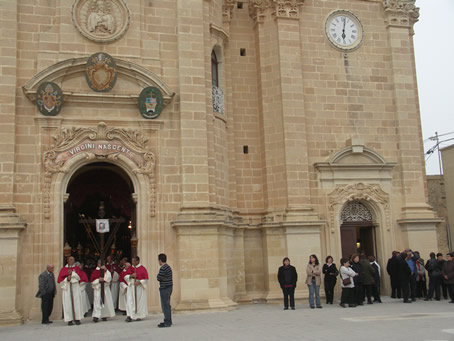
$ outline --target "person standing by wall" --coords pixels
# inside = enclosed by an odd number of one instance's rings
[[[173,288],[173,276],[171,267],[167,263],[167,256],[161,252],[158,257],[160,268],[157,278],[160,284],[160,289],[159,287],[161,303],[162,311],[164,315],[164,321],[157,326],[161,328],[166,327],[170,327],[172,324],[171,309],[170,300]]]
[[[326,262],[323,266],[322,271],[324,275],[324,284],[326,300],[326,304],[333,304],[334,292],[334,288],[336,284],[337,274],[338,276],[338,271],[336,266],[337,265],[333,263],[333,259],[332,256],[327,256],[325,262]]]
[[[56,294],[56,287],[54,273],[54,265],[48,264],[45,271],[40,274],[38,278],[39,284],[39,288],[36,297],[41,299],[42,320],[42,324],[49,324],[54,323],[48,319],[51,314],[53,309],[53,301]]]
[[[306,281],[307,286],[308,284],[309,292],[309,298],[310,308],[313,309],[315,308],[314,301],[314,296],[315,294],[316,304],[317,308],[322,308],[320,300],[320,296],[319,292],[321,281],[321,276],[322,270],[319,263],[317,256],[313,253],[309,258],[309,262],[306,269],[307,276]]]
[[[447,287],[451,301],[448,303],[454,303],[454,260],[453,262],[454,253],[452,252],[446,255],[447,260],[444,264],[442,271],[442,274],[444,279],[447,286]]]
[[[290,306],[292,310],[295,310],[294,294],[298,277],[296,269],[294,266],[290,265],[290,261],[288,257],[283,258],[283,265],[279,268],[278,273],[278,280],[280,285],[283,292],[284,300],[284,310],[288,310],[289,306],[289,297],[290,299]]]
[[[390,277],[391,286],[392,290],[391,294],[391,298],[396,298],[400,299],[401,297],[401,291],[399,275],[399,259],[398,261],[399,252],[397,251],[393,251],[392,256],[388,261],[387,264],[386,270]]]

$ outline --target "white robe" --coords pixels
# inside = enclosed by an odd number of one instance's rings
[[[59,283],[62,290],[62,297],[64,314],[64,318],[65,322],[69,322],[75,320],[80,320],[83,318],[81,298],[80,285],[79,286],[80,276],[74,270],[71,275],[71,278],[70,282],[66,279]],[[73,300],[71,300],[71,292],[72,290]],[[73,316],[73,307],[74,311],[75,316]],[[71,305],[74,304],[74,307]]]
[[[117,307],[119,296],[119,273],[113,270],[111,286],[110,288],[111,290],[113,303],[114,309]]]
[[[126,311],[127,307],[126,309],[127,302],[126,304],[127,294],[128,285],[124,283],[120,283],[119,290],[119,296],[118,305],[118,309],[122,311]]]
[[[135,307],[135,287],[134,285],[135,279],[129,275],[125,276],[125,280],[128,284],[128,288],[126,296],[126,306],[127,316],[133,320],[146,318],[148,314],[147,298],[146,289],[149,280],[139,280],[140,284],[137,287],[137,314]]]
[[[109,286],[109,282],[110,284],[112,278],[110,272],[106,269],[104,276],[105,285],[104,286],[105,300],[104,304],[101,304],[101,283],[98,278],[92,282],[92,285],[94,293],[93,313],[92,316],[94,318],[104,318],[111,317],[115,316],[115,312],[112,299],[111,292]],[[96,269],[99,270],[99,268]]]
[[[86,287],[87,287],[85,282],[80,282],[81,300],[81,311],[83,315],[89,311],[91,307],[87,292],[86,291]]]

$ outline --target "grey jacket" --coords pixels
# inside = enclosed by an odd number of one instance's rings
[[[53,296],[57,295],[56,294],[56,290],[55,277],[54,275],[50,276],[47,270],[46,270],[39,275],[38,279],[39,283],[39,287],[38,292],[37,292],[35,297],[40,298],[44,296],[45,294],[53,292]],[[52,283],[53,280],[53,285]]]

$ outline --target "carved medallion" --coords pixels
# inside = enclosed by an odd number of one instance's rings
[[[56,116],[60,112],[63,102],[63,97],[62,92],[59,86],[52,82],[44,82],[39,85],[36,94],[36,100],[37,106],[41,114],[48,116]]]
[[[73,23],[80,33],[87,38],[94,41],[103,43],[110,42],[117,40],[127,31],[130,19],[129,11],[123,0],[75,0],[72,11],[72,17]]]
[[[92,55],[88,59],[86,66],[86,70],[85,74],[86,78],[88,84],[91,89],[97,92],[107,92],[111,90],[114,86],[117,78],[117,73],[115,60],[109,55],[105,53],[100,52]]]
[[[155,87],[148,87],[143,89],[139,97],[139,110],[143,117],[148,119],[152,119],[157,118],[160,114],[163,108],[163,99],[161,91]]]

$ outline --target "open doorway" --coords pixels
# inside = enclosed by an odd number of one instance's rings
[[[96,261],[100,256],[101,234],[96,232],[96,219],[102,218],[110,220],[110,231],[104,234],[103,239],[105,256],[111,255],[119,261],[123,256],[130,259],[134,251],[131,241],[135,236],[136,207],[132,197],[134,190],[133,185],[129,177],[121,168],[110,163],[99,162],[87,165],[81,168],[73,175],[68,184],[67,190],[68,198],[65,204],[64,213],[64,257],[71,255],[84,264],[88,276],[90,276],[90,270],[95,267]]]
[[[372,214],[364,204],[355,201],[347,204],[342,211],[341,216],[341,225],[340,229],[342,253],[342,257],[348,258],[353,254],[359,254],[364,252],[368,256],[373,256],[377,257],[377,253],[375,229],[373,222]]]

